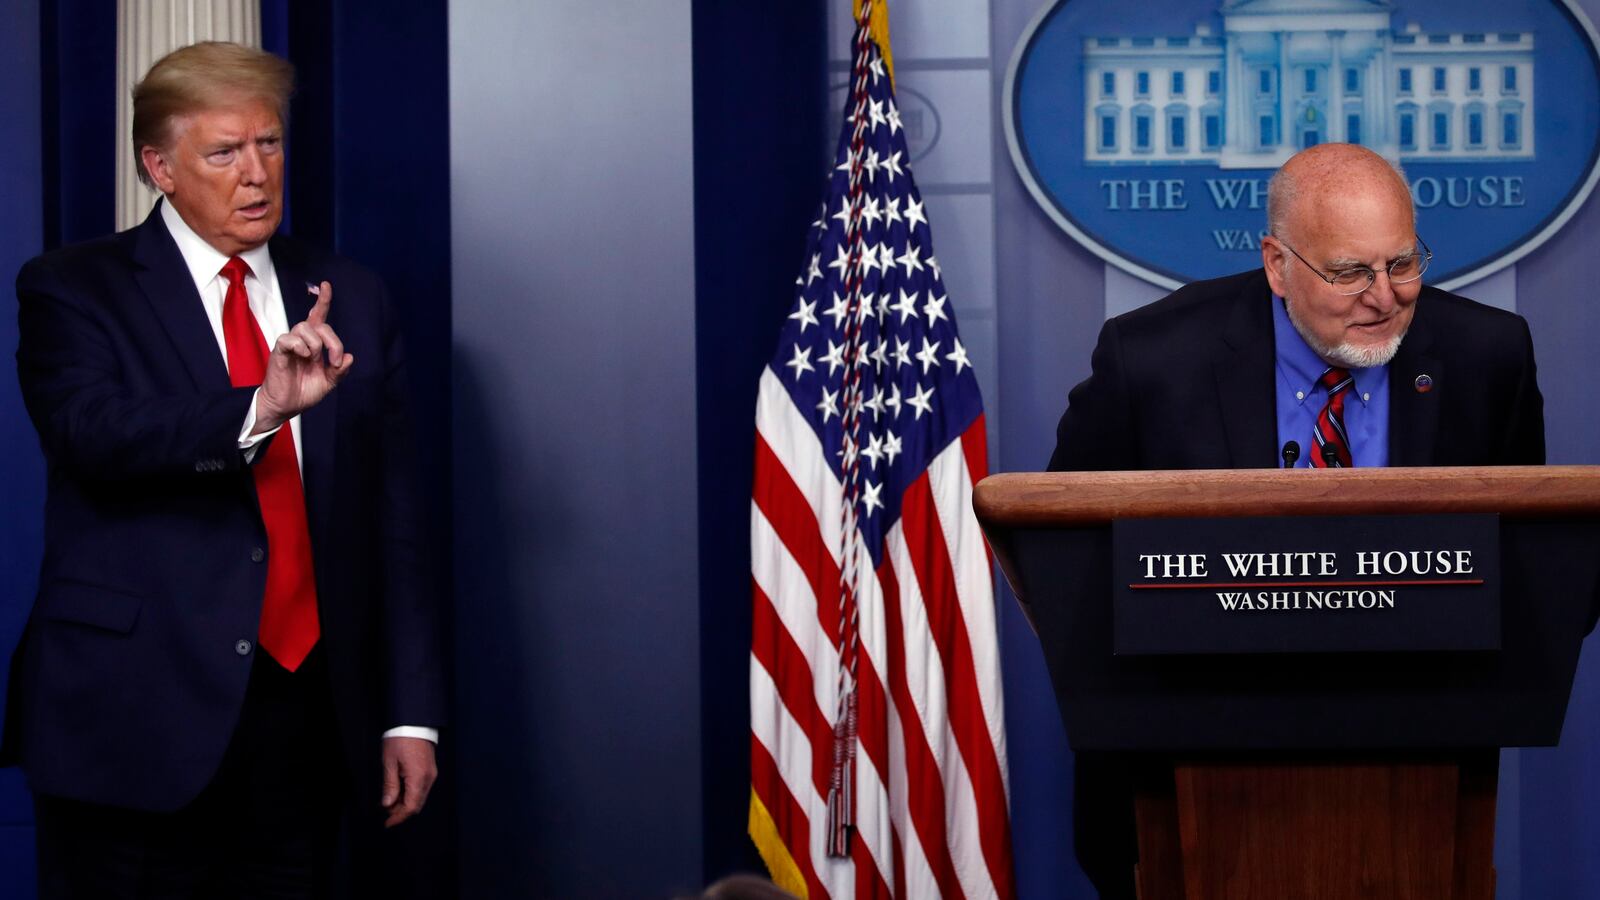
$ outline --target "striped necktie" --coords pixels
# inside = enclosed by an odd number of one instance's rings
[[[1333,467],[1354,467],[1343,416],[1346,395],[1353,387],[1353,377],[1347,369],[1331,366],[1318,378],[1318,383],[1327,393],[1326,404],[1317,417],[1313,436],[1317,451],[1311,455],[1310,465],[1318,468]]]

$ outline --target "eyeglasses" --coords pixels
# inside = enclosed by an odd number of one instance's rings
[[[1310,263],[1293,248],[1279,239],[1279,243],[1316,274],[1343,295],[1357,295],[1369,289],[1376,280],[1376,271],[1367,266],[1356,266],[1339,270],[1331,274],[1322,272]],[[1420,279],[1431,261],[1432,252],[1418,235],[1416,247],[1410,252],[1390,262],[1386,268],[1391,284],[1406,284]]]

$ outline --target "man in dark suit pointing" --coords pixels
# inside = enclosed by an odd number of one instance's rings
[[[1093,354],[1091,376],[1070,392],[1050,470],[1100,470],[1366,466],[1535,465],[1544,463],[1543,409],[1528,326],[1521,317],[1422,284],[1433,252],[1417,232],[1412,197],[1401,173],[1378,155],[1356,145],[1330,144],[1309,148],[1290,159],[1271,180],[1261,269],[1186,286],[1158,302],[1106,321]],[[1132,897],[1133,821],[1127,761],[1080,753],[1077,768],[1078,856],[1104,897]]]
[[[164,195],[144,223],[131,231],[37,257],[19,275],[19,381],[47,461],[46,547],[37,598],[14,662],[3,758],[20,763],[35,794],[42,893],[47,897],[311,897],[327,892],[335,837],[346,809],[358,861],[380,819],[393,826],[420,811],[436,775],[434,748],[444,716],[437,605],[427,588],[401,342],[383,285],[369,270],[275,235],[282,213],[285,126],[293,70],[279,58],[234,44],[209,43],[184,48],[159,61],[135,90],[133,136],[142,179]]]

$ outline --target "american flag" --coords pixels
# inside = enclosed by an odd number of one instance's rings
[[[933,252],[925,205],[911,178],[906,141],[883,51],[870,28],[876,0],[864,0],[858,13],[850,96],[825,203],[811,230],[793,309],[759,384],[752,516],[753,634],[751,660],[751,835],[777,883],[806,897],[1013,897],[1005,740],[991,565],[970,505],[972,485],[987,473],[984,420],[978,387]]]

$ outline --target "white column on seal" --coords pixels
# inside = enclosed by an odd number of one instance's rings
[[[1292,80],[1290,71],[1289,50],[1290,31],[1280,31],[1276,33],[1278,57],[1277,87],[1278,91],[1277,126],[1278,136],[1277,147],[1281,150],[1295,146],[1293,129],[1296,125],[1293,118],[1289,89]]]
[[[1224,122],[1224,155],[1249,149],[1254,144],[1243,139],[1249,118],[1249,107],[1245,94],[1245,80],[1247,72],[1242,60],[1242,48],[1237,34],[1225,32],[1225,43],[1227,64],[1224,88],[1227,110]]]
[[[1370,124],[1368,145],[1381,153],[1389,153],[1390,123],[1393,107],[1388,90],[1389,53],[1387,34],[1379,33],[1376,53],[1368,60],[1362,87],[1364,121]]]
[[[231,41],[254,47],[261,46],[260,0],[118,0],[116,175],[116,228],[123,231],[143,221],[157,195],[138,181],[131,141],[132,115],[132,89],[158,59],[183,46],[207,40]]]
[[[1328,140],[1341,143],[1347,139],[1344,106],[1344,98],[1345,84],[1344,77],[1343,44],[1345,32],[1341,30],[1329,31],[1329,38],[1331,46],[1331,58],[1329,71],[1326,80],[1326,86],[1328,98]]]

